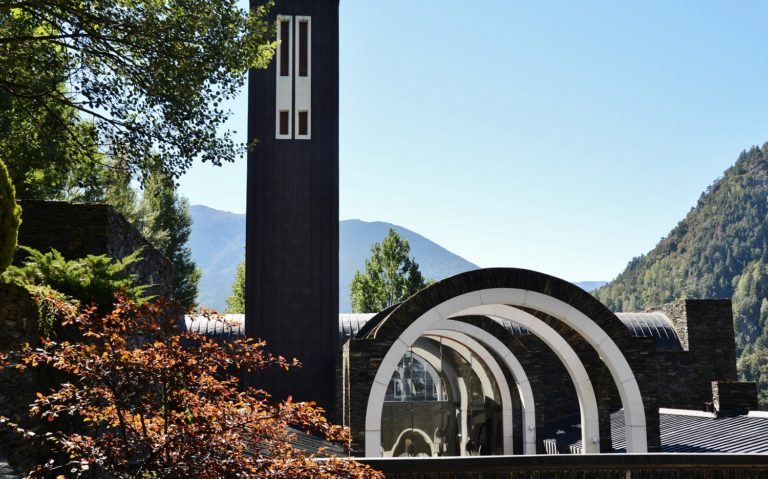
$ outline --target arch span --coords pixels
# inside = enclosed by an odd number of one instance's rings
[[[378,438],[380,434],[381,409],[379,403],[389,379],[389,369],[421,335],[444,320],[460,315],[479,307],[517,306],[542,312],[566,324],[581,335],[597,352],[605,363],[619,392],[625,413],[627,445],[628,452],[647,452],[647,437],[644,404],[640,389],[631,367],[613,339],[628,337],[628,333],[616,316],[595,299],[577,287],[557,278],[527,270],[499,269],[478,270],[448,278],[413,296],[394,309],[369,330],[366,337],[388,342],[389,348],[375,375],[370,391],[366,413],[366,455],[378,455]],[[503,309],[495,312],[506,313]]]
[[[518,323],[525,326],[548,346],[563,363],[574,385],[579,401],[582,430],[583,453],[599,453],[599,416],[596,397],[591,382],[582,362],[567,342],[548,325],[536,317],[515,308],[505,307],[530,317]],[[448,325],[458,331],[467,333],[487,344],[506,360],[513,360],[516,365],[508,365],[515,376],[519,370],[527,382],[523,368],[508,348],[496,337],[476,326],[452,319],[446,319],[439,322],[437,327]],[[526,433],[526,446],[523,451],[527,454],[535,454],[535,404],[530,407],[523,401],[524,419],[523,428]],[[462,315],[472,314],[493,316],[516,321],[512,318],[513,314],[494,310],[497,314],[490,314],[485,310],[479,310],[475,312],[462,313]],[[530,391],[530,384],[525,385]]]

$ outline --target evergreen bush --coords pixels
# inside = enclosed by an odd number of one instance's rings
[[[17,248],[18,230],[21,223],[21,207],[16,203],[14,187],[10,179],[9,173],[4,163],[0,159],[0,273],[6,270],[13,260]]]
[[[129,266],[141,260],[141,249],[119,260],[115,260],[105,255],[89,255],[84,258],[69,260],[63,257],[59,251],[52,249],[46,253],[24,246],[20,246],[29,255],[21,266],[12,266],[0,276],[0,281],[20,285],[35,293],[36,287],[45,286],[76,300],[83,305],[95,305],[103,311],[110,311],[115,300],[115,294],[121,291],[129,298],[141,302],[151,298],[144,295],[149,286],[135,284],[135,277],[127,272]]]

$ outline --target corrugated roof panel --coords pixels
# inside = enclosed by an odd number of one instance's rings
[[[628,313],[616,313],[616,315],[625,325],[631,334],[636,337],[655,337],[657,349],[665,350],[680,351],[682,348],[679,338],[671,320],[667,316],[660,312],[632,312]]]
[[[718,417],[702,414],[697,411],[681,411],[661,410],[660,415],[661,453],[753,453],[768,454],[768,416],[752,416]],[[611,433],[614,452],[625,452],[626,446],[623,410],[611,414]],[[565,441],[574,437],[579,431],[575,428],[566,428],[568,431],[559,436],[550,434],[562,447],[566,446]],[[568,445],[572,451],[581,451],[581,440],[576,440]],[[571,421],[561,421],[555,427],[562,428]]]

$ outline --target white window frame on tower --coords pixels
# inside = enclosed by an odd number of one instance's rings
[[[310,16],[296,16],[294,23],[295,38],[294,43],[295,57],[295,106],[294,121],[296,134],[294,138],[302,140],[307,140],[311,139],[311,127],[312,123],[311,110],[311,105],[312,45],[312,28]],[[306,75],[301,75],[301,67],[302,57],[300,49],[301,43],[301,26],[304,22],[307,26],[306,37]],[[306,115],[306,132],[302,135],[300,118],[302,114]]]
[[[294,56],[294,21],[292,16],[277,15],[277,36],[278,42],[276,54],[276,95],[275,130],[277,139],[293,139],[293,124],[292,120],[293,104]],[[288,75],[283,75],[283,69],[282,54],[287,49],[288,59],[287,63],[288,67]],[[281,133],[281,116],[287,112],[288,121],[287,132]],[[281,40],[283,37],[283,23],[287,21],[289,30],[287,35],[288,45],[284,45]]]

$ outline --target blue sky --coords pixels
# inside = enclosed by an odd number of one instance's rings
[[[580,1],[341,0],[340,63],[340,218],[391,222],[416,231],[482,267],[513,266],[534,269],[573,281],[613,279],[633,256],[649,251],[695,204],[701,192],[735,161],[741,150],[768,140],[768,27],[768,1],[648,1],[640,2]],[[245,159],[220,168],[199,164],[181,180],[181,192],[193,203],[241,213],[245,211]],[[231,127],[246,136],[245,95],[233,103]]]

